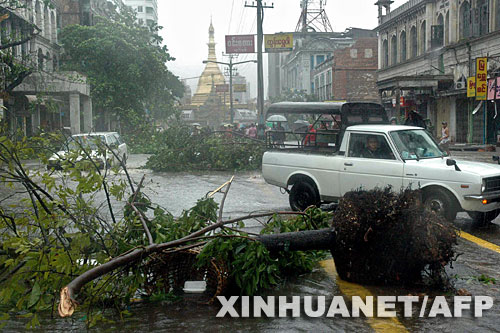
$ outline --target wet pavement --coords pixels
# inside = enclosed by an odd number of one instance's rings
[[[233,332],[254,331],[350,331],[369,332],[386,330],[397,331],[490,332],[499,331],[500,313],[500,259],[500,219],[482,229],[473,228],[467,213],[459,213],[455,222],[457,227],[482,241],[471,241],[460,237],[457,251],[460,255],[448,271],[457,289],[464,289],[473,296],[485,295],[494,297],[495,307],[485,312],[484,318],[473,318],[467,310],[463,318],[418,318],[418,308],[413,318],[404,318],[400,313],[396,320],[381,322],[367,318],[325,318],[308,318],[304,315],[298,318],[216,318],[220,305],[201,305],[188,300],[175,304],[159,303],[139,304],[132,307],[133,317],[113,324],[99,324],[95,331],[121,331],[125,332],[148,331],[229,331]],[[233,174],[224,172],[198,173],[155,173],[142,168],[148,155],[132,155],[127,162],[130,174],[136,182],[146,173],[145,191],[155,203],[159,204],[177,216],[185,209],[192,207],[198,199],[230,179]],[[334,295],[351,296],[366,293],[373,295],[418,295],[425,290],[390,287],[361,286],[340,281],[335,271],[318,267],[314,272],[296,277],[289,278],[276,289],[267,291],[265,295],[325,295],[328,303]],[[277,187],[266,184],[260,172],[237,173],[225,204],[224,215],[227,218],[245,215],[252,212],[289,210],[287,194],[282,194]],[[83,313],[77,313],[70,319],[42,319],[42,331],[80,331],[85,329]],[[478,160],[492,163],[491,157],[494,153],[452,152],[452,156],[458,159]],[[10,332],[24,331],[24,319],[12,319],[4,330]],[[496,284],[482,282],[478,279],[482,275],[489,278]],[[36,162],[29,162],[30,169],[39,167]],[[114,202],[113,206],[120,210],[123,204]],[[435,295],[446,295],[443,291]],[[253,222],[255,228],[260,224]]]

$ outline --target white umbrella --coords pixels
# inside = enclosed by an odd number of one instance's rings
[[[202,126],[198,123],[192,123],[191,125],[195,127],[200,127]]]
[[[300,126],[307,126],[311,124],[308,121],[299,119],[298,121],[297,119],[294,123],[295,125]]]
[[[299,119],[295,121],[293,127],[295,131],[296,131],[305,127],[309,126],[311,124],[308,121]]]
[[[285,122],[288,120],[282,115],[272,115],[266,120],[269,122]]]

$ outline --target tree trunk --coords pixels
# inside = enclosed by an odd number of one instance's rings
[[[335,241],[335,230],[332,228],[328,228],[324,229],[316,230],[282,233],[278,234],[262,235],[255,238],[264,245],[269,251],[281,251],[285,250],[294,251],[317,250],[330,250],[333,248]]]

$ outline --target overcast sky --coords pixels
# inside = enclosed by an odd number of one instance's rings
[[[245,0],[158,0],[159,25],[164,27],[161,34],[171,54],[177,60],[168,63],[169,70],[181,78],[200,77],[204,67],[202,62],[207,56],[208,29],[211,15],[215,31],[217,61],[229,61],[221,55],[224,50],[224,35],[247,34],[256,34],[256,8],[244,8]],[[372,29],[377,26],[378,9],[374,4],[377,0],[327,0],[325,9],[334,31],[341,32],[350,27]],[[274,8],[265,10],[263,26],[264,35],[278,32],[291,32],[295,30],[300,14],[300,0],[274,0]],[[240,74],[245,76],[251,85],[251,97],[256,97],[257,77],[257,65],[253,63],[248,63],[237,66]],[[266,80],[264,89],[267,97],[267,55],[264,53],[264,76]],[[242,61],[256,58],[256,54],[242,54],[236,61]],[[198,79],[189,79],[188,83],[195,94]],[[391,11],[408,1],[407,0],[394,0]],[[269,6],[273,1],[263,1]],[[251,0],[245,1],[250,4]]]

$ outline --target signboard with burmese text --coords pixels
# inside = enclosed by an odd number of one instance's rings
[[[475,77],[469,77],[467,80],[467,97],[475,97],[476,88],[475,87]]]
[[[278,34],[264,35],[264,40],[265,52],[280,52],[291,51],[293,48],[293,33],[287,33],[285,34],[282,33]]]
[[[487,58],[485,57],[481,57],[476,59],[476,100],[486,100],[487,94]]]
[[[255,53],[254,35],[226,35],[225,38],[226,54],[242,53]]]

